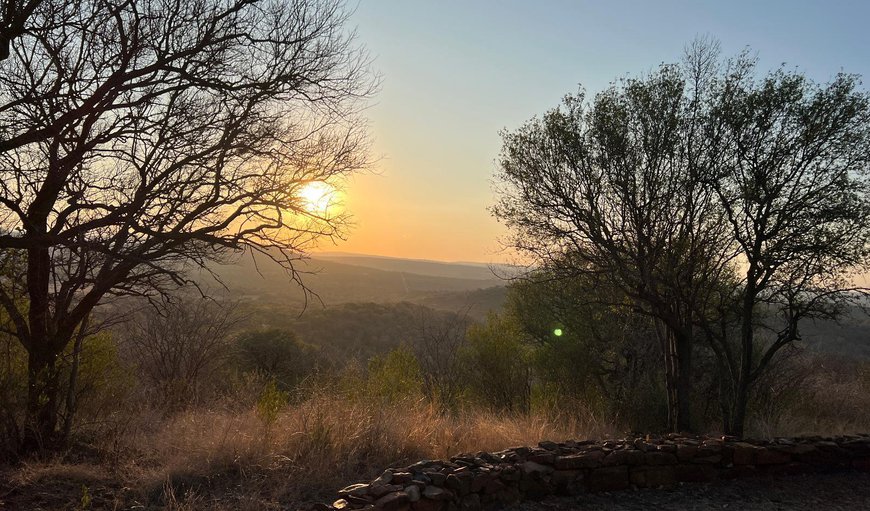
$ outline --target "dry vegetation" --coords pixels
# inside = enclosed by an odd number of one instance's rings
[[[530,414],[497,414],[473,408],[447,414],[422,397],[380,398],[338,384],[313,390],[309,385],[299,391],[305,398],[265,392],[255,399],[255,406],[241,406],[242,392],[207,408],[195,407],[168,415],[134,406],[89,432],[92,439],[55,458],[23,463],[7,470],[0,500],[10,509],[72,509],[127,509],[140,503],[145,509],[250,510],[293,508],[311,500],[326,499],[345,484],[377,476],[383,469],[427,458],[442,458],[459,453],[535,444],[538,440],[617,436],[625,427],[574,403],[559,411],[534,408]],[[845,362],[830,362],[816,367],[815,376],[783,390],[767,408],[757,413],[753,433],[763,436],[870,431],[870,371]]]
[[[53,493],[54,503],[64,508],[87,492],[94,508],[118,509],[136,503],[172,509],[270,509],[327,497],[346,483],[377,476],[384,468],[427,458],[442,458],[460,452],[499,449],[514,445],[533,444],[542,439],[599,436],[614,432],[614,427],[590,415],[546,414],[506,417],[480,411],[446,415],[423,400],[371,403],[330,393],[322,393],[282,408],[272,421],[256,409],[191,409],[166,418],[145,412],[129,417],[125,426],[106,432],[91,445],[69,451],[63,458],[27,463],[7,471],[10,483],[0,500],[15,506],[17,502],[34,502],[44,493]],[[44,505],[52,503],[46,494]]]

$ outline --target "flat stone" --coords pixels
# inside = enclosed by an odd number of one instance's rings
[[[397,491],[385,495],[376,501],[375,506],[375,510],[382,511],[402,511],[410,509],[410,500],[408,495],[401,491]]]
[[[427,499],[422,499],[411,504],[411,509],[414,511],[444,511],[447,506],[447,501],[439,501]]]
[[[608,454],[602,461],[602,466],[626,465],[630,465],[630,466],[643,464],[645,454],[639,450],[631,449],[615,450]]]
[[[646,452],[644,455],[644,462],[648,465],[673,465],[677,463],[677,457],[673,454],[665,452],[656,451],[652,452]]]
[[[671,486],[677,484],[677,479],[673,466],[666,465],[664,466],[640,467],[633,467],[630,472],[630,479],[631,483],[639,487],[656,488],[662,486]]]
[[[698,446],[686,445],[682,445],[677,448],[676,454],[678,461],[688,461],[693,459],[697,454],[699,450]]]
[[[461,500],[460,507],[460,511],[479,511],[481,508],[481,500],[479,495],[475,494],[472,494],[465,497]]]
[[[421,491],[419,487],[415,485],[409,485],[402,490],[408,495],[410,502],[415,502],[421,499]]]
[[[590,451],[590,452],[582,454],[563,456],[557,457],[554,463],[555,468],[559,470],[566,470],[586,468],[594,468],[601,465],[601,460],[605,457],[605,453],[602,451]]]
[[[629,474],[627,466],[615,466],[599,468],[590,471],[588,478],[586,479],[587,485],[590,491],[612,491],[625,489],[629,487]]]
[[[356,483],[348,486],[338,491],[338,496],[345,497],[350,495],[357,496],[362,496],[367,494],[369,489],[370,484],[364,483]]]
[[[438,500],[445,501],[453,499],[454,495],[451,491],[441,488],[434,486],[427,486],[422,492],[422,497],[432,500]]]
[[[675,466],[674,467],[674,473],[677,481],[684,482],[707,482],[715,480],[718,476],[717,471],[713,466],[702,464],[694,465],[680,464]]]
[[[413,478],[412,474],[408,472],[397,472],[392,474],[391,483],[396,484],[406,484],[410,482]]]
[[[762,449],[752,444],[741,442],[735,442],[729,446],[732,453],[732,462],[736,465],[754,465],[757,452]]]
[[[535,474],[544,474],[554,471],[553,467],[544,465],[531,461],[525,461],[522,466],[523,473],[528,475]]]
[[[765,448],[760,450],[756,453],[756,465],[762,465],[785,464],[792,461],[791,455],[774,449]]]

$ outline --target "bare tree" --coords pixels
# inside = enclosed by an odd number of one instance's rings
[[[29,353],[28,443],[47,443],[56,435],[58,386],[55,358],[70,341],[83,319],[107,297],[121,295],[151,296],[190,281],[187,271],[247,251],[263,253],[280,263],[298,281],[293,262],[313,239],[338,235],[344,215],[306,209],[298,191],[310,182],[340,179],[366,165],[366,136],[358,113],[375,86],[366,57],[344,26],[348,14],[340,0],[41,0],[29,16],[22,35],[11,40],[10,55],[0,65],[0,249],[19,251],[26,261],[23,274],[3,276],[0,301],[14,325],[12,331]]]
[[[459,373],[460,350],[466,340],[466,332],[470,324],[467,314],[469,310],[459,311],[455,314],[446,314],[431,310],[422,309],[420,313],[419,325],[413,348],[422,373],[424,395],[446,410],[453,410],[457,404],[458,393],[460,389]]]
[[[120,333],[122,346],[125,354],[138,369],[141,382],[161,406],[171,408],[184,405],[199,399],[210,383],[214,383],[222,364],[226,362],[230,353],[229,344],[243,318],[238,312],[237,303],[223,303],[196,296],[191,296],[182,299],[164,303],[157,308],[144,306],[128,321]]]

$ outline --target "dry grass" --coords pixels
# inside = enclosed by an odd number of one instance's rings
[[[240,410],[237,400],[227,399],[223,407],[191,409],[165,418],[153,410],[138,410],[125,419],[126,427],[95,436],[87,456],[76,450],[56,460],[26,463],[0,473],[0,509],[125,509],[138,502],[154,509],[187,510],[248,510],[291,509],[307,501],[328,499],[340,487],[356,481],[371,480],[387,467],[404,465],[421,459],[442,458],[464,452],[493,451],[516,445],[532,445],[542,440],[614,436],[622,429],[577,406],[572,412],[538,410],[530,415],[504,416],[477,410],[445,415],[424,400],[380,401],[365,396],[319,391],[296,403],[282,408],[271,423],[265,421],[254,406]],[[870,374],[866,366],[819,368],[789,393],[778,394],[768,414],[757,414],[751,434],[765,436],[867,432],[870,428]]]
[[[318,395],[283,410],[273,424],[266,424],[255,411],[190,410],[160,421],[145,412],[135,428],[127,429],[121,441],[106,439],[102,449],[104,461],[90,465],[71,465],[56,461],[24,465],[10,476],[13,487],[34,491],[52,481],[70,480],[68,502],[79,502],[83,486],[89,487],[96,500],[112,478],[121,486],[133,488],[126,499],[170,509],[278,509],[332,496],[337,488],[361,480],[370,480],[386,468],[429,458],[442,458],[461,453],[533,444],[545,439],[600,437],[613,432],[612,426],[596,421],[591,415],[539,414],[528,416],[501,416],[481,411],[447,415],[421,400],[374,405],[332,395]],[[119,506],[103,499],[108,509]]]

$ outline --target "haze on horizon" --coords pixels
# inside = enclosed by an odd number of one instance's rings
[[[684,46],[700,35],[719,39],[724,55],[731,56],[748,47],[758,54],[761,68],[796,67],[821,84],[841,71],[870,77],[870,54],[865,33],[870,4],[861,1],[821,2],[736,2],[624,1],[600,3],[559,0],[535,3],[517,1],[449,2],[360,2],[353,17],[359,39],[374,57],[374,68],[382,74],[383,85],[368,113],[374,139],[373,154],[378,160],[370,173],[354,176],[343,191],[343,203],[354,220],[346,241],[324,242],[314,251],[335,251],[406,258],[446,261],[506,262],[513,258],[500,250],[499,237],[506,232],[487,211],[492,202],[491,178],[501,144],[499,130],[511,129],[557,105],[561,98],[581,86],[592,96],[620,76],[636,75],[681,58]]]

